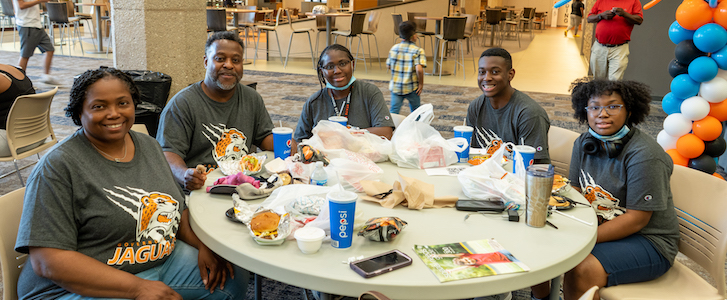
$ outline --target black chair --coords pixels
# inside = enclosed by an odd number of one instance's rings
[[[352,43],[354,37],[358,37],[359,41],[354,59],[355,60],[363,60],[366,72],[367,72],[367,68],[361,35],[364,29],[364,24],[366,20],[366,13],[353,13],[351,20],[350,31],[333,31],[332,33],[334,36],[334,42],[337,43],[337,37],[341,36],[346,38],[346,43],[343,44],[352,50]],[[359,57],[359,49],[360,49],[363,56]]]
[[[208,33],[213,32],[223,31],[227,31],[226,18],[226,13],[225,9],[207,9],[207,29]]]
[[[70,32],[70,24],[74,24],[74,32],[76,36],[76,40],[80,45],[82,54],[83,56],[83,46],[81,40],[80,32],[78,29],[79,25],[77,17],[72,20],[68,18],[67,3],[63,2],[47,2],[46,7],[50,23],[50,28],[53,29],[53,24],[57,24],[59,26],[60,42],[61,53],[63,53],[63,46],[65,43],[66,36],[72,35]],[[75,42],[70,41],[71,45],[72,43],[75,49]],[[70,55],[70,48],[69,53]]]
[[[440,46],[438,40],[438,46],[441,50],[439,56],[439,63],[435,59],[435,64],[439,64],[439,75],[441,79],[445,50],[447,47],[447,43],[451,42],[455,42],[455,66],[454,75],[456,75],[458,65],[462,66],[463,77],[466,77],[464,70],[464,50],[460,42],[465,38],[466,17],[445,17],[443,19],[442,34],[436,34],[437,39],[442,41],[445,43]]]
[[[392,15],[394,26],[394,31],[395,35],[394,39],[396,42],[399,38],[400,40],[399,26],[403,21],[403,19],[402,14],[398,13],[392,13]]]
[[[487,9],[485,13],[486,23],[491,27],[491,31],[490,46],[494,45],[495,36],[498,31],[499,33],[499,27],[501,20],[501,10],[497,9]],[[485,39],[487,36],[487,30],[485,30]]]
[[[432,52],[430,53],[435,53],[434,44],[434,37],[436,33],[426,30],[426,26],[427,20],[419,20],[415,18],[418,16],[426,17],[428,13],[411,12],[407,12],[408,20],[414,22],[416,25],[416,31],[418,35],[424,37],[422,40],[423,44],[422,49],[426,50],[426,37],[430,37],[431,47]]]
[[[326,17],[325,15],[317,14],[316,16],[315,14],[316,22],[316,42],[315,53],[319,55],[319,38],[321,33],[326,34]],[[335,27],[335,22],[336,18],[331,18],[331,32],[336,31],[339,29]]]
[[[520,19],[521,26],[521,30],[527,27],[531,35],[531,39],[533,32],[532,32],[534,13],[535,15],[535,8],[532,8],[527,7],[523,8],[523,13]]]

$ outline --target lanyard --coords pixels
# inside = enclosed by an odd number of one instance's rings
[[[339,111],[338,107],[336,105],[335,100],[330,90],[328,91],[331,99],[334,110],[335,115],[338,116],[348,117],[349,113],[350,100],[351,94],[352,91],[350,91],[344,103],[343,102]]]

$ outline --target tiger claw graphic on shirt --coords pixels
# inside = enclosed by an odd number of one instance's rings
[[[619,205],[621,201],[601,186],[596,183],[591,175],[582,170],[579,179],[580,186],[583,196],[591,203],[598,218],[600,224],[610,220],[625,213],[625,209]]]
[[[149,192],[141,189],[129,187],[124,188],[116,186],[114,190],[105,189],[107,199],[134,218],[137,223],[135,240],[117,244],[114,254],[105,262],[110,265],[135,264],[158,260],[170,255],[175,245],[177,232],[181,218],[179,210],[179,202],[167,194],[158,192]]]
[[[475,139],[479,144],[481,148],[485,148],[487,153],[487,154],[491,155],[495,153],[500,147],[503,143],[503,141],[496,133],[489,129],[481,128],[476,127],[475,130],[476,134]]]
[[[243,132],[235,128],[228,128],[223,124],[214,125],[212,124],[203,124],[204,130],[203,134],[213,146],[212,154],[215,161],[219,162],[224,161],[239,161],[241,157],[247,155],[249,150],[246,144],[247,138]]]

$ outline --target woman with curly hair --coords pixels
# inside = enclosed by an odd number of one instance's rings
[[[320,120],[327,120],[332,116],[342,116],[348,118],[348,125],[366,129],[370,132],[389,139],[392,137],[394,124],[389,112],[387,105],[379,88],[370,83],[358,80],[353,75],[355,63],[354,58],[349,49],[339,44],[332,44],[324,49],[319,58],[317,70],[322,89],[311,96],[304,105],[294,135],[294,140],[299,142],[312,136],[312,128],[316,126]]]
[[[596,245],[586,259],[564,275],[564,295],[566,300],[579,298],[583,293],[593,286],[605,287],[628,283],[648,281],[660,277],[672,266],[678,250],[679,231],[670,188],[670,177],[674,166],[670,158],[651,136],[641,131],[634,126],[644,121],[649,112],[650,91],[647,85],[633,81],[611,81],[603,79],[589,80],[583,79],[573,83],[571,87],[574,116],[580,123],[588,125],[589,129],[574,142],[569,174],[572,183],[592,205],[599,222]],[[547,282],[532,288],[534,299],[547,299],[549,288]],[[597,292],[593,299],[600,299]]]
[[[80,129],[56,145],[42,158],[29,177],[15,251],[29,254],[27,265],[21,272],[18,282],[19,299],[80,299],[105,298],[150,299],[244,299],[247,272],[230,264],[215,254],[200,241],[191,229],[182,190],[175,180],[158,143],[150,136],[130,131],[135,119],[135,107],[140,101],[140,93],[130,77],[116,69],[88,70],[75,79],[66,113]]]

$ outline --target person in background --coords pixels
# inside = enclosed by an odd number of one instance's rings
[[[54,53],[54,48],[53,43],[43,28],[41,21],[40,8],[40,4],[50,2],[50,0],[12,0],[16,21],[18,28],[20,39],[21,48],[20,53],[19,65],[25,72],[30,57],[33,56],[36,47],[45,54],[44,73],[41,77],[41,82],[50,85],[56,85],[60,84],[50,75],[51,65]]]
[[[641,4],[639,0],[597,0],[588,15],[587,22],[592,23],[596,23],[595,37],[596,39],[593,44],[590,62],[594,77],[612,80],[621,80],[628,64],[629,47],[628,45],[634,25],[641,25],[643,21],[643,14]]]
[[[424,81],[424,67],[426,67],[426,56],[424,50],[415,44],[417,40],[416,25],[411,21],[404,21],[399,26],[399,31],[402,42],[393,46],[390,50],[386,63],[387,67],[391,72],[391,77],[389,85],[389,89],[391,92],[391,102],[390,113],[394,113],[398,114],[405,98],[409,100],[410,112],[416,110],[420,105],[420,96],[423,89]]]
[[[201,188],[206,180],[205,168],[213,168],[221,161],[238,161],[256,146],[264,150],[273,151],[272,122],[259,93],[253,89],[240,83],[243,73],[243,58],[244,44],[234,32],[216,32],[208,38],[205,48],[204,65],[206,72],[204,80],[193,84],[183,89],[172,98],[161,113],[157,139],[177,181],[190,191]],[[206,167],[197,168],[198,164]]]
[[[312,130],[320,120],[327,120],[332,116],[342,116],[348,118],[348,125],[358,127],[388,139],[392,137],[394,124],[380,89],[371,83],[358,80],[353,76],[353,72],[355,64],[352,54],[346,47],[338,44],[333,44],[323,49],[318,62],[318,76],[322,89],[312,95],[304,104],[294,135],[294,141],[299,142],[312,136]]]
[[[189,217],[181,187],[177,184],[158,144],[153,138],[130,130],[135,118],[135,107],[140,101],[140,93],[130,77],[116,69],[88,70],[75,79],[66,113],[80,129],[53,147],[39,162],[29,177],[15,250],[30,255],[17,283],[20,299],[81,299],[106,298],[151,299],[244,299],[249,274],[215,254],[200,241],[190,227]]]
[[[598,218],[598,224],[596,245],[586,259],[564,275],[564,292],[565,300],[577,299],[592,286],[607,287],[622,284],[653,280],[667,272],[673,263],[678,250],[679,229],[670,189],[670,178],[674,164],[654,138],[634,127],[645,120],[650,110],[651,94],[647,85],[633,81],[612,81],[601,79],[590,80],[584,79],[575,82],[572,86],[572,107],[575,111],[574,116],[580,123],[588,125],[588,132],[582,134],[574,143],[569,172],[569,176],[574,188],[582,193],[592,206]],[[550,289],[548,281],[532,288],[533,299],[546,299]],[[600,299],[597,291],[593,299]]]
[[[467,113],[466,124],[474,128],[472,140],[472,148],[487,148],[489,153],[493,153],[505,142],[509,142],[531,146],[536,149],[534,160],[536,164],[550,164],[548,149],[548,134],[550,123],[547,113],[540,105],[527,95],[510,86],[516,72],[512,67],[512,57],[504,48],[489,48],[482,53],[479,60],[478,75],[478,85],[484,93],[469,104]]]
[[[23,69],[8,65],[0,64],[0,157],[4,157],[11,156],[6,133],[7,120],[10,110],[18,96],[32,94],[36,94],[30,78],[26,76]],[[31,149],[36,147],[43,142],[18,149],[21,153],[26,149]]]
[[[565,37],[569,36],[568,35],[568,31],[572,28],[574,37],[578,37],[577,32],[581,23],[584,11],[584,7],[583,0],[574,0],[571,7],[572,9],[570,16],[570,22],[567,28],[564,33]]]

